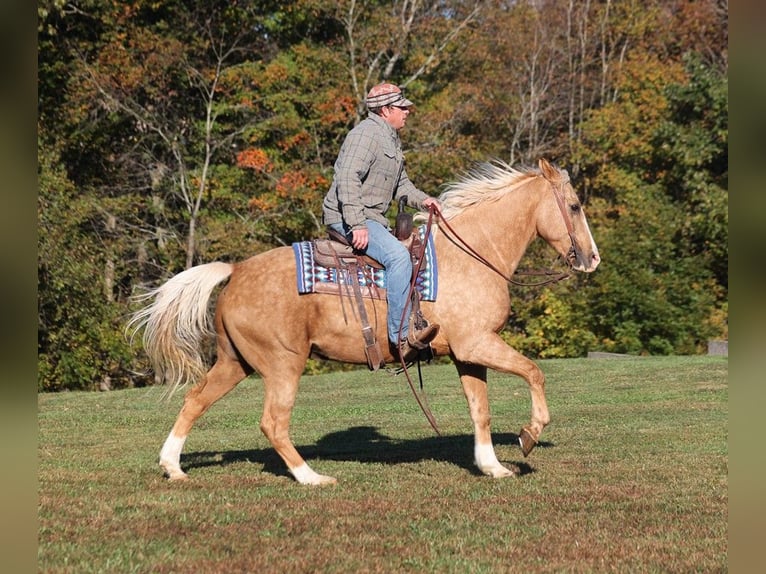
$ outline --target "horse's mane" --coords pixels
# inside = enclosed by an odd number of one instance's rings
[[[445,185],[444,190],[439,198],[443,217],[448,220],[459,214],[467,208],[482,202],[496,200],[539,174],[539,170],[535,168],[525,168],[517,169],[500,160],[480,164],[464,174],[460,179]]]

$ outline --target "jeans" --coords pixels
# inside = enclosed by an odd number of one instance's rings
[[[382,264],[385,268],[385,286],[387,293],[387,303],[388,307],[387,324],[388,337],[390,341],[395,342],[406,339],[408,332],[410,302],[408,298],[412,273],[412,264],[409,252],[387,228],[375,221],[367,220],[366,225],[368,229],[369,241],[365,253]],[[351,232],[341,224],[334,224],[329,227],[351,239]],[[398,334],[401,327],[401,336]]]

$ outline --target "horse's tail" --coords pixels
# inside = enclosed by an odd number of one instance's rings
[[[233,265],[222,262],[214,262],[191,268],[176,275],[158,288],[134,298],[140,303],[150,303],[133,314],[127,327],[135,334],[143,328],[143,346],[158,379],[170,385],[168,397],[190,381],[199,380],[207,370],[203,344],[214,335],[211,316],[208,310],[208,303],[216,286],[228,278],[233,270]]]

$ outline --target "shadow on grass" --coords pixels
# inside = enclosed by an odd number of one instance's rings
[[[375,426],[359,426],[340,431],[330,433],[322,437],[314,444],[295,446],[307,461],[318,459],[395,465],[430,460],[440,461],[454,464],[477,476],[481,474],[473,463],[473,435],[436,436],[409,440],[397,440],[380,433]],[[287,468],[272,447],[262,449],[227,451],[207,451],[185,454],[181,458],[182,467],[187,470],[212,466],[224,466],[240,462],[262,463],[266,472],[283,476],[289,475]],[[518,446],[518,435],[514,433],[493,433],[494,446],[505,445]],[[508,466],[515,468],[520,476],[535,472],[534,468],[525,462],[500,460]],[[540,441],[535,448],[553,448],[553,443]],[[523,457],[519,450],[519,458]]]

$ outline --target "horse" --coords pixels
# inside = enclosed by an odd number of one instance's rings
[[[337,294],[298,294],[296,287],[296,263],[290,246],[281,246],[235,263],[216,261],[189,268],[143,296],[144,306],[134,313],[129,325],[137,332],[143,330],[142,343],[156,375],[169,385],[169,394],[195,380],[160,451],[159,464],[169,481],[189,478],[179,465],[183,446],[196,420],[251,373],[257,372],[263,380],[264,404],[259,427],[298,483],[309,485],[335,484],[336,478],[315,472],[295,448],[288,431],[300,380],[310,355],[347,363],[366,364],[365,345],[358,323],[345,317]],[[487,369],[521,376],[527,383],[531,396],[531,419],[518,436],[525,457],[532,450],[550,419],[545,393],[545,377],[539,366],[505,343],[499,334],[506,324],[512,307],[508,284],[528,246],[537,236],[545,240],[574,271],[593,272],[601,260],[583,209],[566,171],[540,158],[537,167],[515,168],[500,160],[479,164],[442,189],[438,216],[431,232],[438,266],[438,294],[433,302],[421,301],[422,316],[441,327],[431,346],[434,356],[449,356],[456,367],[474,428],[474,462],[482,474],[501,479],[517,473],[498,462],[492,441],[487,386]],[[379,340],[387,341],[385,300],[364,303]],[[215,336],[215,363],[207,370],[204,347]],[[396,362],[390,348],[383,351],[385,362]],[[214,319],[209,307],[216,292]]]

